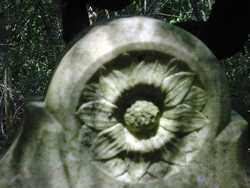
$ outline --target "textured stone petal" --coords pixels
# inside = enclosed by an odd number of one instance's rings
[[[121,93],[124,89],[128,88],[128,77],[126,75],[119,71],[115,70],[108,76],[108,77],[113,80],[114,84],[115,84],[115,88]]]
[[[163,153],[162,151],[162,158],[163,160],[171,165],[178,165],[183,166],[187,164],[186,153],[181,151],[179,148],[170,148],[168,145],[164,151]]]
[[[181,126],[178,121],[169,119],[162,117],[159,122],[160,126],[161,127],[168,131],[175,132],[179,132],[181,128]]]
[[[176,132],[187,133],[201,129],[204,126],[208,123],[208,119],[201,113],[197,111],[192,110],[191,106],[185,105],[180,105],[171,110],[164,112],[160,120],[160,126],[165,129],[171,132]]]
[[[178,133],[188,133],[199,130],[207,124],[207,120],[205,119],[201,116],[191,119],[188,119],[184,121],[173,120],[164,118],[161,118],[160,122],[161,126],[162,127],[167,130],[174,133],[180,132]]]
[[[126,75],[119,71],[114,70],[116,71],[112,71],[110,74],[103,76],[101,76],[99,80],[98,92],[102,94],[104,98],[113,103],[114,102],[115,102],[117,98],[121,95],[123,91],[129,87],[129,83]]]
[[[171,140],[171,142],[169,142],[162,148],[161,153],[162,160],[163,160],[166,162],[170,165],[181,165],[181,166],[185,165],[192,160],[192,159],[196,154],[201,145],[201,142],[200,142],[196,132],[194,132],[180,138],[176,137],[176,138]]]
[[[207,100],[206,95],[204,90],[196,86],[192,86],[191,90],[190,91],[184,100],[183,103],[187,104],[193,108],[194,109],[198,111],[201,111],[206,103]]]
[[[124,151],[124,145],[123,138],[124,140],[123,126],[120,124],[118,124],[105,130],[98,134],[93,149],[95,155],[93,156],[98,160],[109,159],[115,156],[121,152],[122,151]]]
[[[173,74],[167,77],[163,80],[162,87],[163,91],[166,92],[166,98],[164,102],[166,108],[167,107],[172,107],[178,105],[184,98],[187,95],[191,88],[194,78],[194,74],[189,72],[178,72],[180,73]]]
[[[129,168],[128,169],[128,173],[130,176],[134,181],[138,181],[146,174],[147,170],[148,166],[149,168],[150,163],[149,161],[145,161],[143,157],[137,156],[139,157],[131,158],[133,159],[128,159]]]
[[[156,135],[148,139],[138,139],[126,130],[125,131],[125,139],[126,147],[127,151],[145,153],[152,152],[159,149],[172,139],[174,138],[174,134],[166,130],[165,130],[161,127],[159,127],[157,132]]]
[[[161,161],[157,162],[153,162],[148,169],[147,172],[151,175],[157,178],[161,178],[165,176],[169,169],[169,164],[165,162]]]
[[[179,149],[176,145],[175,143],[174,145],[175,140],[172,140],[174,141],[168,143],[168,145],[166,145],[166,146],[162,148],[162,159],[166,162],[167,162],[171,164],[172,163],[174,163],[175,158],[176,157],[174,156],[179,154]]]
[[[123,160],[118,158],[114,158],[114,159],[109,160],[105,163],[105,167],[106,165],[110,173],[114,175],[115,177],[120,176],[125,173],[128,169],[128,167],[127,163]]]
[[[137,65],[136,66],[132,72],[130,80],[131,85],[133,86],[137,84],[145,84],[152,85],[160,87],[163,79],[166,77],[166,73],[168,72],[168,69],[164,66],[158,62],[149,63],[145,63],[143,62]]]
[[[87,84],[84,89],[82,93],[82,99],[85,101],[93,101],[103,98],[101,94],[99,93],[98,92],[98,85],[96,84]]]
[[[200,138],[196,135],[199,135],[195,132],[193,132],[189,134],[180,138],[177,137],[167,144],[166,143],[166,147],[163,148],[162,153],[162,158],[167,162],[171,164],[181,165],[185,165],[187,163],[192,160],[193,157],[201,146]]]
[[[98,130],[102,130],[106,128],[110,127],[116,124],[117,122],[112,116],[113,111],[116,107],[116,106],[109,102],[105,100],[100,100],[96,101],[92,101],[82,104],[77,112],[77,115],[82,122],[86,125],[93,128]]]
[[[166,70],[167,68],[167,70],[164,76],[165,76],[165,78],[180,71],[177,65],[178,61],[176,58],[172,58],[168,63],[167,66]]]
[[[182,138],[177,138],[176,136],[176,139],[174,139],[170,142],[163,148],[162,149],[161,156],[163,160],[171,165],[186,165],[187,161],[186,158],[186,154],[183,150],[183,142]]]
[[[170,109],[164,111],[163,116],[164,117],[170,119],[179,119],[184,116],[187,117],[187,116],[192,117],[195,110],[190,106],[186,104],[180,104]]]
[[[147,72],[147,68],[145,68],[145,64],[146,64],[143,60],[142,62],[135,66],[133,71],[131,73],[130,77],[130,81],[131,85],[135,85],[139,83],[146,83],[145,78],[146,80],[145,75],[146,70]]]

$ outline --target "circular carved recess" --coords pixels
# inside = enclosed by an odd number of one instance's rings
[[[189,163],[195,155],[195,151],[199,150],[202,144],[201,139],[205,139],[198,136],[200,131],[209,124],[206,116],[202,111],[207,102],[207,92],[196,73],[191,70],[185,63],[171,56],[152,51],[135,51],[125,53],[117,57],[111,62],[107,63],[96,72],[84,87],[77,111],[77,116],[81,123],[84,130],[91,134],[88,141],[96,165],[99,169],[118,180],[134,183],[140,182],[142,183],[157,180],[165,177],[170,174],[175,170],[179,170]]]

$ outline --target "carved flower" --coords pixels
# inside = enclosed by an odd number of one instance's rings
[[[195,138],[196,132],[207,124],[207,118],[202,114],[202,110],[206,102],[205,92],[199,85],[194,73],[180,65],[175,58],[168,63],[152,62],[132,63],[128,68],[114,69],[101,75],[94,81],[89,83],[83,91],[83,103],[80,107],[77,113],[83,124],[91,129],[97,134],[92,147],[95,160],[102,164],[105,171],[121,180],[133,182],[164,177],[170,171],[172,166],[176,165],[180,165],[187,162],[185,157],[187,152],[192,152],[197,144]]]

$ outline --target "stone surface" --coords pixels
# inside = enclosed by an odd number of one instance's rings
[[[229,96],[225,76],[213,55],[199,40],[182,30],[154,19],[140,17],[118,19],[105,25],[94,27],[65,54],[53,78],[45,102],[35,102],[28,104],[24,127],[10,149],[0,161],[0,188],[95,188],[114,187],[179,188],[246,188],[250,187],[247,171],[250,165],[245,152],[240,149],[246,138],[247,123],[235,112],[231,112]]]

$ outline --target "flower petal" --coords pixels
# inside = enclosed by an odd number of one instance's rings
[[[120,93],[125,89],[128,87],[128,77],[124,74],[121,72],[117,70],[114,70],[109,76],[114,82],[116,89],[119,90]]]
[[[181,152],[181,150],[175,146],[171,145],[173,146],[168,145],[167,148],[166,146],[162,152],[162,159],[166,162],[172,165],[185,165],[187,162],[186,158],[186,154],[185,152]]]
[[[159,127],[157,131],[156,135],[148,139],[139,139],[134,136],[129,132],[125,129],[125,139],[126,147],[127,151],[138,152],[142,153],[146,153],[154,151],[159,149],[165,145],[168,142],[176,136],[172,133],[166,130],[165,130],[161,127]]]
[[[128,173],[133,180],[138,182],[146,173],[147,171],[148,166],[149,168],[150,163],[149,161],[145,161],[143,157],[140,155],[136,157],[131,159],[128,159],[129,168],[128,169]]]
[[[125,173],[128,169],[128,167],[127,163],[123,160],[118,158],[113,158],[115,159],[108,160],[105,164],[105,165],[107,168],[109,172],[110,173],[114,175],[115,177],[120,176]]]
[[[192,86],[191,90],[190,91],[184,100],[183,103],[187,104],[193,108],[194,109],[198,111],[201,111],[204,106],[205,105],[207,100],[206,95],[204,90],[196,86]]]
[[[165,176],[169,169],[169,164],[165,162],[161,161],[157,162],[153,162],[148,169],[147,172],[151,175],[158,178],[161,178]]]
[[[182,104],[183,105],[179,105],[171,110],[167,111],[165,111],[160,119],[160,126],[166,130],[173,132],[188,133],[199,130],[200,129],[207,124],[208,124],[208,119],[201,113],[192,109],[190,106]]]
[[[164,111],[163,116],[163,117],[171,119],[178,119],[184,116],[187,116],[192,117],[194,111],[191,106],[190,106],[186,104],[181,104],[179,105],[178,105],[170,109]]]
[[[194,73],[188,72],[178,72],[178,73],[171,75],[167,77],[163,80],[162,87],[163,91],[165,91],[167,95],[165,101],[164,100],[165,107],[172,107],[178,105],[184,98],[188,93],[191,88],[194,78]]]
[[[193,132],[185,136],[179,137],[180,138],[177,137],[167,144],[165,145],[167,146],[162,149],[162,158],[167,162],[175,164],[182,165],[192,160],[193,156],[195,156],[196,152],[200,148],[202,143],[199,138],[197,132]]]
[[[170,141],[172,142],[168,142],[168,144],[160,150],[162,150],[162,159],[166,162],[172,163],[170,162],[174,161],[174,157],[178,152],[179,154],[179,148],[175,146],[177,145],[173,143],[177,141],[175,140]]]
[[[98,89],[98,85],[93,83],[89,84],[87,84],[84,89],[82,93],[82,99],[85,101],[92,101],[97,100],[103,98],[101,94],[99,93],[97,87]]]
[[[187,162],[191,161],[193,157],[201,146],[201,142],[200,142],[196,132],[194,132],[179,138],[177,137],[167,144],[166,145],[162,150],[162,159],[167,162],[171,164],[181,165],[185,165]]]
[[[100,93],[102,93],[103,97],[112,103],[116,101],[116,99],[120,96],[124,89],[126,89],[129,87],[128,82],[129,84],[127,76],[121,72],[116,70],[115,70],[106,76],[101,76],[99,80],[99,84],[98,91]]]
[[[125,147],[123,142],[124,138],[123,127],[121,124],[116,124],[116,125],[105,130],[98,134],[98,135],[94,144],[93,150],[94,152],[94,157],[98,160],[109,159],[115,156],[124,150]]]
[[[133,86],[137,84],[147,84],[157,86],[159,87],[161,85],[162,81],[166,76],[167,71],[168,73],[167,66],[163,66],[163,65],[156,61],[157,62],[150,63],[146,63],[142,62],[136,66],[132,72],[130,80],[131,85]]]
[[[92,101],[82,104],[79,109],[76,113],[80,120],[82,120],[84,124],[90,127],[98,130],[102,130],[106,128],[110,127],[116,124],[117,124],[117,122],[112,116],[113,111],[116,107],[116,106],[109,102],[105,100],[100,100],[96,101]]]
[[[166,67],[167,71],[164,76],[165,77],[167,77],[180,71],[177,65],[178,61],[176,58],[172,58],[167,64],[167,69]]]
[[[164,161],[172,165],[185,165],[187,161],[186,158],[186,154],[183,150],[183,144],[186,144],[179,138],[177,137],[163,147],[161,151],[162,151],[161,153],[162,155],[161,156]]]

